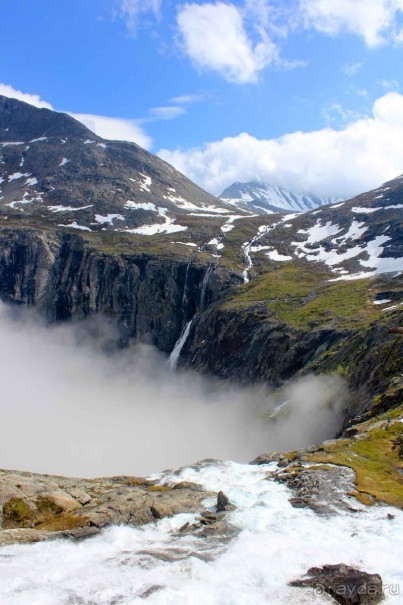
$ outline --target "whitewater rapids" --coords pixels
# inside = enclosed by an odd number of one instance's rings
[[[263,468],[225,461],[182,469],[179,475],[153,475],[163,483],[168,480],[198,482],[210,490],[223,490],[238,508],[226,518],[240,531],[230,542],[218,544],[215,539],[170,533],[188,521],[193,522],[195,515],[183,514],[141,528],[111,527],[98,536],[79,543],[63,540],[26,545],[14,545],[0,548],[0,604],[6,605],[129,605],[146,602],[152,605],[297,605],[333,602],[325,596],[315,595],[312,589],[290,588],[287,582],[302,576],[310,566],[345,563],[372,573],[380,573],[385,586],[385,605],[403,604],[403,571],[401,563],[403,548],[403,512],[388,506],[375,506],[356,513],[340,513],[330,517],[317,515],[311,510],[293,508],[287,500],[292,494],[286,486],[267,480],[267,472],[276,468],[275,462]],[[214,500],[206,500],[206,506],[213,506]],[[145,593],[156,586],[161,587],[153,592]],[[388,513],[393,514],[394,519],[387,519]]]

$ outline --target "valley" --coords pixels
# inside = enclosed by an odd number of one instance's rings
[[[2,339],[22,340],[9,364],[5,353],[2,368],[24,367],[22,350],[35,342],[33,355],[44,361],[50,377],[35,365],[33,384],[48,384],[47,389],[22,393],[4,378],[3,400],[24,402],[10,416],[14,434],[3,460],[20,438],[17,418],[33,417],[28,449],[36,449],[35,437],[50,447],[38,459],[28,459],[21,470],[0,470],[0,582],[9,604],[122,603],[187,603],[207,585],[205,594],[194,603],[237,603],[274,603],[319,603],[322,596],[290,585],[311,567],[343,562],[382,575],[383,585],[396,586],[403,581],[398,567],[403,496],[401,486],[403,377],[401,328],[403,296],[403,176],[349,200],[301,200],[299,208],[274,205],[261,211],[244,196],[220,199],[208,194],[169,165],[133,143],[104,140],[69,116],[0,96],[0,296],[5,315]],[[84,479],[78,455],[68,479],[45,464],[63,464],[74,434],[80,435],[80,443],[94,445],[93,467],[102,479]],[[97,462],[109,452],[96,445],[112,442],[121,446],[108,479]],[[69,330],[77,328],[83,341],[102,340],[102,354],[73,346]],[[162,461],[172,462],[166,444],[189,440],[174,468],[163,471]],[[153,450],[161,451],[141,477],[129,472]],[[21,310],[34,312],[33,318],[14,323],[7,316]],[[219,511],[215,501],[222,490],[233,507]],[[65,376],[80,376],[80,367],[87,380],[73,389]],[[243,452],[235,462],[218,459],[230,451]],[[203,444],[201,463],[191,458],[198,444]],[[398,597],[390,589],[384,602],[398,604]],[[387,553],[381,564],[374,554],[378,548]],[[62,367],[60,391],[52,384]],[[94,417],[103,431],[91,433]],[[105,567],[111,575],[107,586],[102,576]],[[123,453],[125,471],[116,468]],[[288,564],[290,550],[298,554]],[[197,402],[191,412],[185,405]]]

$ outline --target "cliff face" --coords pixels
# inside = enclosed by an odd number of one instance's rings
[[[239,281],[239,277],[222,268],[212,271],[211,266],[193,262],[193,257],[159,258],[141,253],[130,252],[119,254],[105,253],[92,247],[78,235],[28,229],[3,229],[0,233],[0,290],[3,301],[34,306],[49,321],[55,321],[84,318],[92,314],[101,314],[115,319],[126,337],[136,337],[141,341],[153,344],[163,351],[170,352],[181,332],[183,325],[207,304],[219,297],[220,293],[232,283]]]
[[[5,302],[34,306],[49,321],[77,320],[96,314],[113,318],[121,329],[123,342],[133,338],[152,344],[168,354],[172,351],[186,323],[192,320],[190,331],[180,353],[179,364],[205,373],[243,383],[265,382],[277,388],[293,376],[312,371],[316,373],[336,373],[346,377],[351,385],[352,397],[346,415],[346,421],[377,406],[378,411],[398,405],[403,386],[399,370],[402,348],[401,336],[388,333],[388,327],[398,325],[399,308],[383,314],[368,298],[368,291],[375,297],[400,297],[399,277],[370,281],[360,280],[361,291],[354,289],[355,297],[348,297],[350,285],[343,282],[335,285],[310,283],[310,274],[300,272],[290,281],[293,272],[288,268],[264,276],[253,286],[246,284],[240,287],[241,277],[224,267],[201,262],[191,253],[179,256],[125,249],[119,252],[97,245],[80,235],[34,228],[9,228],[0,229],[0,294]],[[312,320],[309,307],[313,302],[316,320]],[[321,321],[321,304],[326,310]]]
[[[388,332],[389,328],[398,325],[401,314],[398,310],[367,324],[355,327],[331,326],[295,326],[280,321],[269,314],[263,305],[257,305],[246,312],[217,304],[196,318],[182,352],[182,364],[203,373],[210,373],[220,377],[246,383],[266,382],[275,387],[279,387],[293,377],[311,372],[319,374],[336,374],[345,378],[350,388],[350,397],[345,413],[345,427],[354,418],[372,411],[377,413],[396,407],[401,401],[403,394],[403,380],[401,374],[401,361],[403,354],[403,344],[401,336]]]
[[[222,306],[214,306],[198,318],[183,351],[184,362],[202,372],[210,372],[225,378],[236,379],[242,382],[252,382],[267,381],[274,386],[278,386],[302,370],[311,362],[333,346],[346,335],[348,331],[337,329],[297,329],[269,315],[263,305],[254,305],[247,313],[234,309],[227,309]]]

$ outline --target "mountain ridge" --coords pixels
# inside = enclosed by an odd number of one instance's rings
[[[234,204],[237,208],[241,208],[263,214],[267,214],[283,212],[304,212],[315,209],[324,205],[336,203],[344,199],[337,197],[321,197],[315,194],[290,191],[284,187],[271,185],[267,183],[255,181],[248,182],[235,182],[224,190],[219,197],[224,201]]]
[[[0,166],[0,212],[41,216],[49,223],[74,229],[92,231],[107,230],[132,231],[139,234],[158,233],[172,233],[186,230],[188,226],[177,224],[179,218],[193,213],[226,214],[232,212],[232,208],[203,190],[161,159],[133,143],[105,140],[94,134],[71,116],[46,109],[39,109],[17,100],[0,97],[0,147],[2,158]]]

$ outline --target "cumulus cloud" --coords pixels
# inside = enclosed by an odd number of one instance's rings
[[[111,140],[121,140],[134,142],[144,148],[149,149],[152,144],[152,140],[139,125],[138,121],[130,119],[104,116],[91,114],[86,114],[70,113],[70,115],[81,122],[97,135],[103,138]]]
[[[0,457],[2,468],[6,468],[82,476],[116,474],[141,474],[189,464],[207,457],[247,461],[264,452],[303,446],[334,436],[340,427],[341,415],[346,395],[344,383],[336,378],[309,376],[289,384],[277,398],[272,396],[265,387],[244,388],[209,380],[188,372],[173,373],[168,370],[165,357],[151,347],[136,345],[124,351],[111,347],[118,337],[111,324],[97,318],[74,325],[66,324],[50,328],[43,325],[25,309],[11,309],[0,304],[0,366],[3,372],[0,387]],[[286,401],[280,411],[277,406]]]
[[[242,9],[231,4],[218,1],[214,3],[194,4],[185,4],[178,9],[177,22],[181,46],[184,52],[198,69],[215,71],[229,81],[238,83],[255,82],[260,71],[270,64],[278,61],[278,50],[274,42],[270,39],[262,21],[262,17],[257,21],[254,40],[246,29],[245,20],[245,14]]]
[[[355,120],[340,130],[330,128],[309,132],[293,132],[276,139],[258,139],[246,133],[206,144],[202,147],[188,150],[160,150],[159,155],[210,192],[218,194],[235,181],[260,181],[287,187],[294,190],[334,196],[351,196],[373,188],[403,172],[403,96],[396,92],[391,92],[377,99],[373,105],[372,116]]]
[[[391,38],[398,42],[403,32],[398,30],[396,19],[403,10],[403,0],[300,0],[300,12],[306,27],[315,29],[321,32],[332,35],[337,34],[345,30],[362,37],[368,47],[376,47]]]
[[[368,47],[376,47],[387,42],[403,44],[403,28],[401,22],[403,10],[403,0],[291,0],[285,4],[274,0],[246,0],[238,3],[221,0],[202,2],[181,3],[177,11],[177,39],[184,53],[198,70],[209,70],[217,73],[230,82],[239,83],[256,82],[261,71],[274,64],[289,68],[305,64],[300,61],[287,62],[280,57],[280,41],[303,29],[314,30],[332,36],[347,31],[362,38]],[[159,20],[163,0],[120,0],[121,15],[125,20],[131,33],[136,34],[140,26],[148,23],[144,16],[151,16]],[[352,63],[345,66],[344,72],[354,76],[361,67],[361,63]]]
[[[53,109],[52,105],[41,99],[39,95],[26,93],[12,87],[12,86],[2,83],[0,83],[0,95],[8,97],[17,99],[24,102],[28,103],[36,107],[41,108]]]

